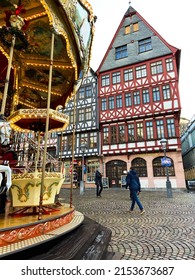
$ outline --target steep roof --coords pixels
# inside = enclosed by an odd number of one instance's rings
[[[125,65],[129,65],[138,63],[162,56],[171,54],[176,55],[178,69],[179,71],[180,54],[180,50],[172,46],[148,23],[133,7],[129,7],[124,15],[114,36],[96,73],[98,73],[117,68],[124,67]],[[149,51],[141,53],[138,53],[138,41],[142,40],[147,38],[151,38],[152,42],[152,49]],[[115,48],[126,45],[127,45],[128,56],[122,59],[115,59]],[[125,27],[135,23],[139,23],[139,30],[125,35]]]

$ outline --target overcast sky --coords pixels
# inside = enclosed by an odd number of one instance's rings
[[[194,45],[192,42],[194,35],[194,19],[195,15],[193,7],[193,1],[189,0],[184,1],[178,0],[132,0],[131,5],[169,44],[181,49],[180,79],[179,80],[180,96],[182,109],[181,116],[190,119],[195,113],[195,103],[194,98],[195,94],[195,90],[193,86],[194,80],[194,75],[195,55],[193,51]],[[123,17],[129,6],[129,0],[87,0],[92,5],[94,13],[97,17],[95,36],[93,45],[91,65],[94,71],[96,71],[101,62],[114,35]]]

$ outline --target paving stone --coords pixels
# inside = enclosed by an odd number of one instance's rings
[[[73,204],[77,210],[81,212],[88,217],[108,228],[112,230],[112,236],[108,247],[108,251],[116,255],[115,259],[148,260],[166,260],[170,259],[175,260],[185,259],[186,260],[195,260],[195,193],[189,193],[185,190],[173,190],[173,198],[167,198],[166,194],[166,190],[143,190],[140,196],[141,201],[146,211],[144,215],[140,215],[139,209],[136,207],[133,213],[128,212],[130,205],[128,190],[122,189],[107,189],[103,190],[101,199],[96,199],[95,189],[86,189],[85,193],[81,196],[78,189],[73,189]],[[62,189],[60,195],[68,202],[70,194],[68,189]]]

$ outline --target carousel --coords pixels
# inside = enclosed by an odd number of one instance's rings
[[[7,201],[4,213],[0,214],[0,259],[10,255],[59,237],[82,225],[84,215],[76,210],[72,203],[72,190],[70,189],[69,203],[64,203],[65,199],[60,197],[60,191],[64,181],[64,170],[62,161],[51,156],[47,151],[48,141],[50,133],[56,133],[64,131],[69,122],[69,117],[63,114],[60,109],[65,107],[68,100],[74,98],[89,68],[95,19],[90,3],[85,0],[5,0],[0,2],[0,101],[1,107],[0,118],[0,144],[6,143],[18,150],[18,164],[13,168],[9,168],[9,162],[5,165],[0,165],[0,175],[4,172],[7,178],[6,186],[1,186],[1,193],[6,191]]]

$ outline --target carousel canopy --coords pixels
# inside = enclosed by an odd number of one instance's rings
[[[12,110],[46,108],[47,102],[50,64],[52,64],[51,101],[51,109],[55,109],[59,105],[64,106],[68,98],[71,97],[77,86],[77,81],[81,74],[85,74],[88,70],[91,52],[91,48],[94,29],[94,18],[91,6],[88,1],[82,0],[20,0],[4,0],[0,2],[0,51],[9,61],[9,55],[13,34],[15,37],[15,44],[13,54],[12,66],[14,78],[14,96],[12,100]],[[50,60],[52,31],[55,35],[54,44],[53,61]]]

